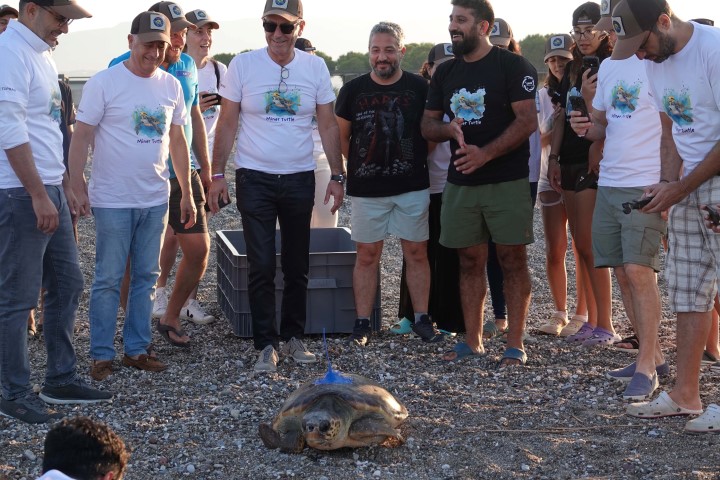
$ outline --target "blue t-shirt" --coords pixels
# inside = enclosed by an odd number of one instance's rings
[[[180,59],[166,69],[161,67],[176,78],[181,84],[184,96],[187,115],[187,121],[184,127],[184,131],[188,145],[189,151],[192,147],[192,139],[193,135],[191,113],[191,107],[199,104],[198,75],[196,65],[192,57],[184,53],[181,53]],[[108,66],[109,67],[113,66],[130,58],[130,51],[112,60]],[[169,156],[168,162],[170,178],[175,178],[175,173]],[[197,166],[191,158],[191,167],[197,170]]]

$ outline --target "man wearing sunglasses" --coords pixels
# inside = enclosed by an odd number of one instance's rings
[[[655,400],[632,404],[626,408],[629,415],[641,418],[655,418],[679,415],[702,415],[685,423],[685,431],[692,433],[715,432],[720,430],[720,407],[712,403],[703,414],[699,388],[700,370],[704,347],[711,327],[713,304],[717,292],[720,244],[720,236],[705,228],[703,206],[720,204],[720,66],[720,29],[678,19],[665,0],[621,0],[611,14],[617,41],[611,59],[623,59],[635,55],[644,61],[651,94],[659,111],[662,130],[660,141],[661,169],[659,182],[646,188],[645,195],[654,199],[641,211],[649,213],[660,212],[671,207],[668,220],[669,244],[666,266],[666,274],[671,307],[677,315],[677,378],[672,392],[662,392]]]
[[[92,16],[73,0],[39,0],[32,2],[22,0],[20,4],[18,21],[12,22],[0,37],[0,192],[0,336],[0,383],[2,387],[0,413],[30,423],[44,423],[62,416],[49,410],[42,401],[57,404],[86,403],[110,401],[112,394],[91,388],[76,374],[76,357],[72,343],[75,319],[83,283],[70,215],[77,212],[77,202],[69,187],[63,159],[58,74],[50,52],[61,34],[67,33],[69,21]],[[41,286],[46,289],[45,311],[46,345],[48,359],[44,385],[39,396],[32,391],[27,345],[27,320],[30,310],[35,306]]]
[[[183,307],[205,272],[210,242],[207,224],[204,189],[210,185],[210,169],[206,130],[200,105],[197,68],[192,57],[182,52],[185,45],[188,29],[195,30],[196,26],[186,18],[180,6],[173,2],[163,1],[150,6],[149,11],[160,12],[171,20],[171,42],[166,50],[161,68],[174,76],[181,83],[188,115],[184,128],[185,137],[194,155],[191,159],[191,175],[192,193],[196,208],[196,218],[192,228],[182,223],[180,205],[182,190],[172,165],[172,158],[168,159],[171,187],[168,224],[163,243],[160,262],[161,272],[157,282],[157,289],[152,316],[158,319],[157,328],[163,338],[174,347],[190,347],[190,339],[180,325],[181,314],[188,312]],[[165,289],[179,246],[182,250],[183,256],[177,270],[173,292],[168,299]],[[111,66],[128,59],[131,54],[127,53],[111,61]]]
[[[241,214],[249,264],[249,295],[255,348],[261,352],[254,371],[275,371],[277,366],[278,334],[285,340],[285,353],[300,363],[316,362],[315,356],[307,350],[300,339],[305,331],[309,253],[310,226],[315,190],[312,126],[313,114],[317,114],[318,128],[332,174],[326,190],[325,203],[334,196],[331,212],[336,213],[342,202],[344,180],[338,130],[333,111],[334,94],[328,70],[322,58],[295,49],[295,43],[305,26],[301,0],[266,0],[262,20],[267,47],[238,55],[232,61],[220,88],[223,104],[217,127],[213,157],[213,182],[208,196],[211,210],[217,213],[220,194],[227,200],[227,185],[224,175],[226,162],[231,152],[238,127],[238,116],[242,123],[235,153],[237,205]],[[282,268],[284,279],[280,331],[276,328],[275,295],[275,222],[279,222],[282,239]]]

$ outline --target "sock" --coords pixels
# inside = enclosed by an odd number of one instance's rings
[[[358,328],[358,327],[364,329],[370,329],[370,322],[369,317],[357,317],[356,321],[355,322],[355,327]]]

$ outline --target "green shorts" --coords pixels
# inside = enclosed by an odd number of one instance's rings
[[[628,214],[623,213],[622,203],[640,199],[643,193],[643,188],[611,187],[599,187],[596,200],[592,223],[592,245],[595,267],[614,267],[626,264],[634,264],[652,268],[656,272],[660,271],[660,246],[668,226],[659,213],[646,214],[634,209]]]
[[[447,183],[444,190],[441,214],[441,230],[440,243],[449,248],[463,248],[486,243],[491,239],[497,244],[506,245],[525,245],[533,242],[533,211],[528,177],[517,180],[493,184],[474,186],[460,186]]]

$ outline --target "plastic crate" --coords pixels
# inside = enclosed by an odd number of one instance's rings
[[[352,283],[352,278],[356,255],[355,243],[351,240],[349,228],[312,228],[310,238],[310,250],[306,330],[306,334],[332,333],[351,333],[356,316]],[[216,231],[217,271],[217,299],[221,309],[229,321],[235,335],[242,337],[252,337],[252,326],[250,304],[248,293],[248,265],[245,242],[242,230]],[[283,284],[280,255],[280,231],[277,229],[275,238],[276,258],[276,274],[275,279],[276,299],[275,304],[277,329],[279,329]],[[380,304],[380,283],[378,274],[378,288],[371,318],[371,329],[379,331],[382,318]]]

